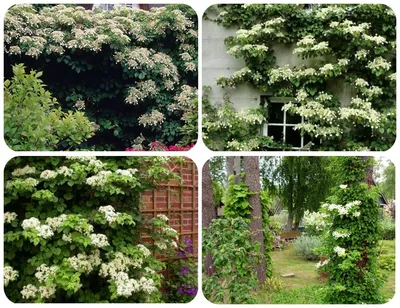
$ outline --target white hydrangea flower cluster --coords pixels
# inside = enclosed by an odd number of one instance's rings
[[[143,276],[142,276],[139,281],[140,285],[142,291],[149,294],[156,291],[158,289],[154,286],[154,282],[153,279],[149,279]]]
[[[296,45],[301,47],[296,48],[293,50],[293,54],[317,51],[318,51],[320,55],[322,51],[326,52],[330,51],[329,44],[329,42],[325,41],[324,41],[317,43],[313,35],[307,35],[298,41]]]
[[[40,297],[43,298],[47,299],[51,297],[55,294],[56,290],[56,286],[52,285],[54,286],[39,286],[39,289],[38,289]]]
[[[50,278],[55,275],[56,271],[57,273],[58,268],[57,266],[53,266],[49,267],[45,264],[41,264],[36,270],[35,276],[38,280],[41,283],[45,282]]]
[[[11,223],[16,219],[18,215],[14,212],[5,212],[4,215],[4,223]]]
[[[165,118],[164,115],[164,114],[157,110],[153,109],[150,114],[143,114],[143,115],[139,117],[139,124],[143,126],[144,127],[148,126],[152,127],[156,127],[163,123]]]
[[[90,161],[89,159],[89,164],[88,164],[89,166],[94,168],[97,169],[103,169],[105,165],[103,162],[97,159],[91,159]]]
[[[27,174],[32,174],[36,172],[36,168],[35,167],[31,167],[28,165],[22,168],[19,168],[15,169],[12,173],[12,175],[17,177],[26,175]]]
[[[389,80],[392,81],[396,81],[396,73],[393,73],[389,75]]]
[[[300,123],[295,126],[294,130],[299,130],[303,129],[304,131],[314,135],[316,137],[321,137],[319,136],[326,138],[326,139],[333,138],[340,136],[343,132],[341,128],[336,126],[329,127],[327,126],[320,126],[319,124],[305,123]]]
[[[319,102],[312,100],[307,100],[303,105],[297,106],[290,102],[284,105],[282,109],[287,111],[290,110],[295,113],[305,118],[305,119],[315,117],[313,116],[318,116],[320,119],[325,121],[331,125],[337,119],[337,115],[335,111],[329,108],[325,108],[323,104]],[[308,127],[314,131],[319,127]],[[323,97],[320,98],[324,99]]]
[[[63,234],[62,236],[62,240],[68,243],[71,243],[72,241],[72,235],[70,234],[66,235],[68,234]]]
[[[377,45],[383,45],[387,43],[387,41],[385,37],[378,35],[371,36],[366,34],[363,34],[363,38],[364,40],[373,42]]]
[[[158,93],[158,90],[156,84],[153,80],[148,80],[144,81],[138,82],[136,87],[130,87],[128,92],[128,96],[125,98],[125,102],[129,104],[137,105],[138,103],[148,97],[152,97]]]
[[[233,139],[227,143],[227,147],[229,150],[238,151],[252,151],[259,148],[260,144],[260,141],[256,138],[251,138],[245,142],[241,141],[240,142],[234,139]]]
[[[68,260],[72,268],[79,272],[85,273],[87,274],[93,271],[93,269],[103,263],[100,257],[100,252],[97,248],[96,250],[94,250],[92,254],[87,255],[86,253],[79,253],[78,255],[68,258]]]
[[[138,244],[137,246],[139,250],[144,256],[146,258],[151,255],[151,253],[150,251],[147,247],[142,244]]]
[[[46,224],[52,228],[54,230],[58,229],[59,226],[67,220],[68,216],[65,214],[61,214],[60,216],[54,217],[50,217],[46,218]]]
[[[303,225],[307,228],[311,228],[316,230],[317,231],[324,231],[327,225],[327,220],[326,220],[328,216],[326,213],[318,212],[311,212],[307,210],[304,214],[303,219]]]
[[[86,184],[91,185],[89,186],[95,187],[100,186],[98,187],[104,186],[107,182],[108,176],[113,173],[110,171],[101,171],[96,175],[92,176],[86,179]]]
[[[40,226],[40,223],[39,219],[35,218],[36,217],[31,217],[31,218],[23,220],[22,224],[22,228],[25,230],[30,229],[34,229],[39,226]]]
[[[40,174],[40,178],[45,179],[53,179],[57,177],[58,173],[54,171],[50,170],[45,170]]]
[[[169,219],[166,215],[162,214],[158,214],[156,217],[161,220],[165,222],[168,222],[169,220]]]
[[[373,60],[374,61],[369,61],[367,65],[368,68],[371,69],[372,72],[375,73],[381,70],[388,71],[391,67],[391,65],[387,60],[382,57],[378,57]]]
[[[333,71],[335,69],[333,65],[334,64],[328,63],[323,66],[319,68],[320,74],[324,76],[327,76],[329,72]]]
[[[299,89],[301,90],[297,91],[295,100],[299,102],[301,102],[307,99],[309,95],[308,94],[304,89]]]
[[[39,289],[35,286],[31,284],[27,284],[29,285],[23,286],[23,288],[20,292],[22,296],[23,299],[31,299],[36,298],[38,290]]]
[[[355,209],[356,209],[361,205],[361,201],[357,200],[350,202],[344,205],[334,204],[324,204],[323,203],[322,208],[324,208],[331,212],[335,211],[339,216],[345,216],[352,213],[356,212]]]
[[[352,98],[351,105],[349,108],[345,107],[341,108],[339,112],[340,114],[340,118],[344,120],[350,120],[355,126],[357,121],[363,120],[362,125],[373,128],[378,128],[381,121],[381,114],[377,111],[372,108],[371,102],[362,99],[358,97],[354,97],[356,98]]]
[[[93,245],[100,248],[105,247],[110,245],[108,241],[107,236],[103,234],[90,234],[90,238],[92,242]]]
[[[321,8],[316,12],[315,16],[316,18],[324,20],[331,16],[336,16],[342,14],[343,14],[346,12],[342,7],[338,7],[338,6],[333,5],[325,8]]]
[[[116,218],[122,214],[120,212],[116,212],[114,208],[110,205],[106,205],[108,206],[103,206],[99,207],[98,211],[104,214],[106,220],[110,223],[115,222]]]
[[[332,236],[336,238],[345,238],[350,236],[350,233],[342,232],[338,231],[334,231],[333,233],[332,231]]]
[[[359,60],[364,59],[366,59],[369,52],[368,50],[362,49],[358,51],[357,51],[355,55],[355,58]]]
[[[349,186],[345,184],[341,184],[339,187],[342,189],[345,189]]]
[[[339,246],[337,246],[334,248],[334,252],[337,253],[338,256],[341,257],[345,256],[346,254],[346,250],[343,248]]]
[[[54,234],[54,233],[51,227],[47,225],[41,225],[37,227],[36,226],[37,233],[38,231],[37,235],[42,238],[47,239],[51,238]]]
[[[66,159],[71,160],[73,160],[84,163],[90,162],[92,160],[96,160],[96,156],[66,156]]]
[[[324,260],[323,262],[319,261],[316,265],[317,270],[318,269],[328,264],[329,263],[329,259]]]
[[[355,86],[360,88],[365,87],[366,87],[370,84],[367,81],[361,78],[357,78],[355,81]]]
[[[279,81],[283,81],[288,80],[294,76],[294,74],[292,70],[290,69],[289,65],[284,65],[286,66],[274,69],[271,69],[271,70],[269,74],[269,79],[268,84],[273,84]]]
[[[74,171],[73,169],[69,168],[66,166],[62,166],[57,169],[57,173],[60,175],[62,175],[66,177],[71,177],[73,175]]]
[[[18,277],[19,276],[18,271],[14,270],[11,266],[5,266],[3,269],[4,282],[4,286],[7,286],[11,281],[15,281]]]
[[[138,281],[134,279],[129,278],[128,274],[124,272],[118,272],[113,279],[117,287],[117,294],[121,296],[127,297],[132,296],[132,293],[136,293],[136,292],[140,291],[140,285]]]

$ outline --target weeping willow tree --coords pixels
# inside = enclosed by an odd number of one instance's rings
[[[314,211],[318,210],[320,204],[328,195],[330,187],[333,185],[333,178],[332,173],[328,171],[330,161],[329,157],[283,157],[279,162],[272,174],[278,196],[288,210],[288,219],[287,230],[297,229],[302,218],[306,210]]]

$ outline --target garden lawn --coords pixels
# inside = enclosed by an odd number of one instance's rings
[[[283,286],[281,290],[270,293],[264,290],[258,291],[256,294],[257,302],[265,304],[319,304],[322,302],[316,292],[323,284],[316,271],[315,265],[318,261],[307,261],[295,254],[293,244],[290,244],[281,251],[276,250],[271,253],[274,264],[274,276],[282,282]],[[389,272],[388,280],[384,286],[383,291],[384,296],[389,300],[394,297],[395,289],[395,271]],[[387,254],[395,253],[395,241],[383,241],[383,243]],[[282,278],[281,274],[295,273],[295,276],[290,278]]]

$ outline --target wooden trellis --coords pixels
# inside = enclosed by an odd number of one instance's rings
[[[186,158],[184,162],[169,165],[170,169],[181,177],[182,181],[172,180],[167,183],[162,183],[158,185],[157,189],[149,190],[145,191],[141,196],[141,201],[142,205],[141,213],[149,219],[155,217],[159,214],[163,214],[170,218],[168,224],[179,233],[180,242],[185,238],[191,239],[196,256],[198,249],[198,173],[197,168],[194,162]],[[143,237],[144,241],[147,238]]]

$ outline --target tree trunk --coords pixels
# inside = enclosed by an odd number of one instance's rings
[[[239,156],[235,156],[234,159],[234,168],[235,180],[235,184],[240,185],[241,181],[241,157]]]
[[[244,159],[245,181],[249,188],[249,191],[257,193],[249,197],[249,202],[252,207],[251,219],[249,228],[252,233],[252,238],[253,242],[260,242],[260,251],[263,256],[265,252],[264,247],[264,238],[262,222],[262,212],[260,196],[260,180],[259,161],[258,157],[253,157],[245,156]],[[266,267],[265,258],[263,258],[261,264],[256,266],[257,277],[260,285],[264,283],[266,279]]]
[[[374,165],[370,164],[366,167],[366,170],[365,175],[364,182],[368,184],[368,188],[372,188],[371,187],[373,184],[373,166]],[[371,158],[369,157],[360,157],[364,160],[368,160]]]
[[[293,227],[293,216],[292,216],[289,214],[286,227],[286,231],[291,231]]]
[[[214,200],[212,181],[210,169],[209,165],[209,161],[207,161],[204,166],[202,172],[202,225],[203,229],[207,229],[212,221],[217,218],[217,213]],[[207,254],[204,259],[204,270],[206,275],[209,276],[213,274],[215,270],[213,266],[213,259],[211,254]]]

